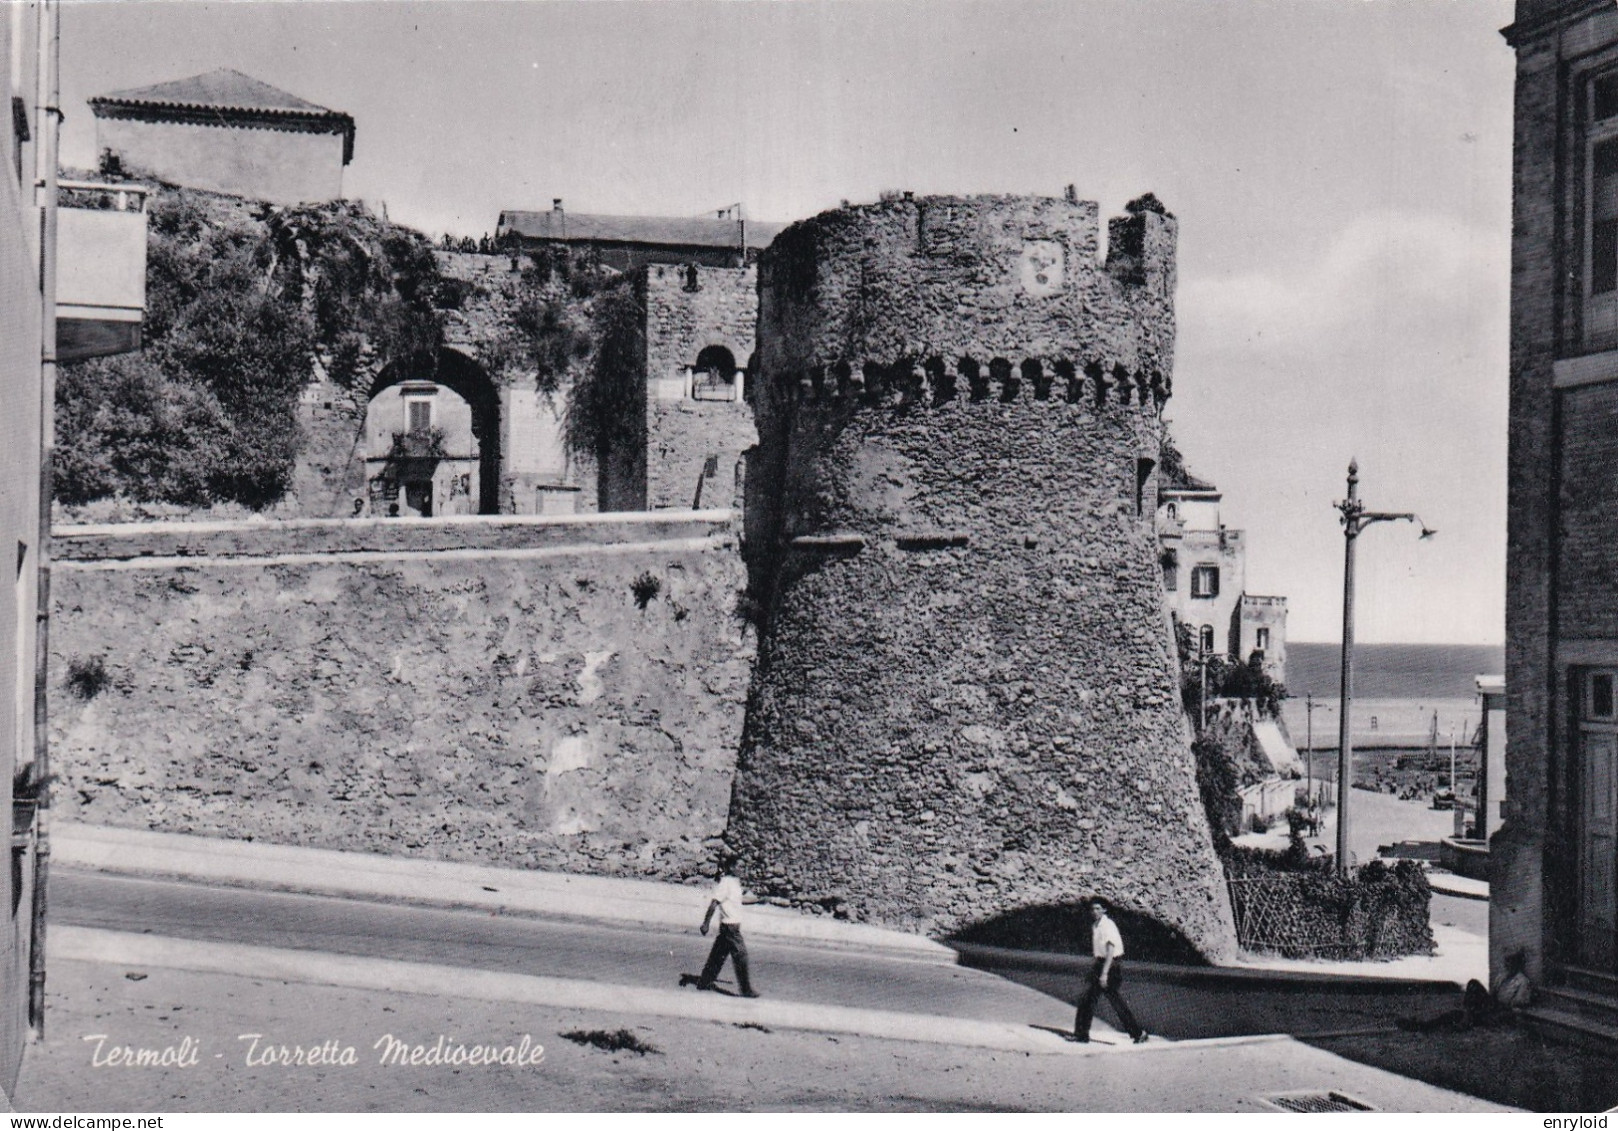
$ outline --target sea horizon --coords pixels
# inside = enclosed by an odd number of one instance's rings
[[[1504,670],[1504,645],[1376,643],[1355,644],[1354,689],[1356,698],[1419,700],[1470,698],[1476,694],[1476,677],[1501,675]],[[1336,698],[1340,684],[1340,642],[1288,642],[1285,685],[1291,697]]]

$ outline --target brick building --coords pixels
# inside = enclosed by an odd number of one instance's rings
[[[1491,841],[1491,972],[1497,980],[1518,953],[1541,992],[1536,1012],[1546,1024],[1589,1028],[1576,1014],[1606,1003],[1606,1033],[1618,1026],[1618,541],[1618,236],[1618,7],[1599,0],[1517,0],[1516,20],[1503,34],[1517,53],[1510,371],[1506,672],[1506,795],[1502,825]]]
[[[342,169],[352,161],[356,128],[352,116],[324,108],[232,69],[220,69],[201,75],[103,95],[89,100],[96,122],[98,152],[115,161],[126,172],[153,177],[165,182],[284,204],[327,201],[342,197]]]

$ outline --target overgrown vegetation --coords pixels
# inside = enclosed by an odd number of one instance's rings
[[[601,265],[596,256],[573,253],[564,248],[532,253],[522,269],[512,319],[480,346],[478,360],[492,376],[518,372],[533,373],[539,391],[551,395],[588,374],[595,347],[592,299],[619,276]]]
[[[106,669],[104,657],[98,653],[88,657],[72,656],[69,661],[66,682],[68,690],[81,700],[89,701],[106,688],[110,681],[110,676]]]
[[[79,503],[111,496],[195,506],[231,502],[262,510],[285,495],[300,442],[296,403],[318,357],[336,383],[351,386],[364,374],[391,363],[434,359],[443,334],[438,306],[457,300],[423,236],[375,218],[355,202],[284,208],[167,186],[151,202],[148,241],[147,306],[142,352],[62,366],[58,384],[56,494],[62,502]]]
[[[1230,847],[1230,838],[1239,834],[1243,805],[1239,792],[1242,782],[1236,759],[1229,750],[1228,736],[1222,731],[1206,728],[1193,740],[1197,784],[1216,850],[1222,853]]]
[[[650,601],[656,598],[661,590],[661,584],[658,578],[647,571],[639,575],[631,584],[631,590],[638,607],[642,612],[646,609]]]
[[[1234,699],[1250,702],[1262,717],[1273,719],[1279,717],[1284,700],[1288,697],[1287,688],[1264,670],[1262,661],[1256,654],[1244,663],[1219,655],[1209,655],[1206,660],[1206,683],[1191,626],[1176,624],[1176,630],[1181,669],[1181,695],[1186,711],[1194,719],[1199,719],[1205,704],[1217,699]]]
[[[642,367],[645,314],[643,298],[632,285],[618,285],[596,295],[592,311],[592,331],[596,346],[588,368],[569,397],[564,423],[565,438],[571,452],[594,457],[599,466],[605,466],[614,451],[631,450],[641,442],[645,408]]]
[[[1431,889],[1421,864],[1407,859],[1391,865],[1375,859],[1343,876],[1333,872],[1331,857],[1311,854],[1300,836],[1293,836],[1286,852],[1231,847],[1224,857],[1239,942],[1244,948],[1295,957],[1382,959],[1414,954],[1431,954],[1434,948],[1429,912]]]

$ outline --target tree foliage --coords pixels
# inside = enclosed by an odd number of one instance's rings
[[[436,303],[446,286],[425,238],[374,218],[359,205],[345,202],[285,209],[169,187],[154,198],[149,219],[147,306],[143,352],[63,366],[58,384],[57,498],[73,504],[116,495],[147,501],[199,506],[232,501],[258,510],[277,502],[288,488],[299,443],[297,398],[318,355],[334,381],[351,387],[368,369],[407,359],[435,358],[443,335]]]
[[[1288,696],[1286,687],[1267,673],[1258,654],[1254,653],[1244,664],[1225,656],[1213,655],[1207,656],[1206,699],[1238,699],[1250,701],[1262,716],[1273,719],[1279,716],[1282,704]],[[1176,623],[1176,639],[1181,668],[1181,684],[1182,700],[1187,713],[1197,719],[1203,706],[1204,690],[1202,663],[1193,631],[1189,625]]]
[[[479,346],[479,361],[491,374],[531,374],[540,393],[555,394],[569,383],[588,376],[595,343],[592,299],[619,277],[593,256],[574,253],[564,247],[535,251],[522,271],[511,320]]]
[[[566,441],[571,451],[605,460],[613,450],[629,450],[640,442],[645,410],[642,367],[645,314],[644,299],[633,286],[625,284],[606,291],[595,297],[592,315],[593,338],[596,344],[587,373],[577,382],[569,399],[564,424]]]

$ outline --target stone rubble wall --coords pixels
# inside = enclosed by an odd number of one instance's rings
[[[742,855],[748,880],[773,897],[863,920],[938,933],[1099,894],[1171,928],[1210,958],[1234,951],[1234,925],[1198,792],[1164,603],[1148,483],[1163,431],[1156,410],[1167,396],[1172,334],[1172,220],[1152,213],[1130,218],[1146,251],[1122,266],[1096,261],[1095,204],[1038,198],[976,197],[894,201],[826,214],[785,231],[761,260],[760,380],[757,391],[760,449],[748,463],[748,557],[766,617],[727,839]]]
[[[736,603],[744,578],[729,514],[718,512],[671,521],[542,520],[214,524],[208,529],[102,531],[57,542],[50,703],[59,810],[69,820],[291,844],[592,873],[684,878],[703,871],[725,826],[753,643]],[[478,548],[444,549],[443,540],[473,531],[494,532]],[[184,549],[220,551],[217,556],[179,557]]]

